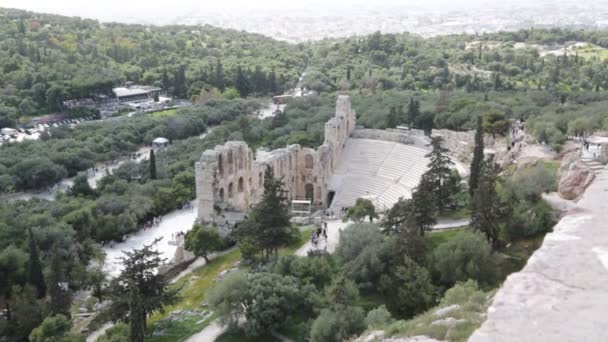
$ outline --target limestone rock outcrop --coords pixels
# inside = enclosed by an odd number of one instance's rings
[[[558,191],[561,197],[565,199],[572,200],[578,198],[585,190],[589,184],[593,181],[595,174],[591,168],[578,158],[578,154],[576,152],[565,155],[562,160],[558,175],[559,182],[558,183]]]

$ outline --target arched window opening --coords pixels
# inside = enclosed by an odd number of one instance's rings
[[[259,177],[258,184],[259,182],[259,187],[262,187],[263,185],[263,173],[261,172],[259,173]]]
[[[305,157],[305,168],[308,169],[312,169],[314,167],[314,163],[312,155],[308,154]]]
[[[238,165],[238,169],[241,170],[243,169],[244,165],[245,152],[244,151],[242,147],[239,147]]]
[[[218,170],[220,175],[223,175],[223,156],[220,154],[218,158]]]
[[[219,195],[220,201],[224,201],[224,188],[220,188],[219,193]]]
[[[312,184],[309,183],[305,185],[305,199],[308,200],[314,201],[314,188]]]
[[[244,186],[244,184],[243,177],[240,177],[238,181],[238,186],[237,188],[239,193],[242,192],[243,192]]]
[[[234,172],[234,160],[233,151],[229,149],[227,157],[228,158],[227,163],[228,173],[231,174]]]
[[[232,198],[233,196],[233,183],[231,183],[233,182],[229,183],[228,190],[228,198]]]

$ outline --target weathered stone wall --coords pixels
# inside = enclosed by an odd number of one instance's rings
[[[271,167],[275,177],[282,179],[289,200],[302,199],[311,199],[315,205],[325,205],[327,198],[327,183],[345,146],[346,141],[355,127],[356,115],[352,108],[349,96],[338,96],[335,116],[326,123],[324,144],[317,149],[308,148],[297,145],[290,145],[284,148],[267,152],[259,151],[256,157],[244,141],[231,141],[204,152],[195,167],[198,216],[200,221],[222,224],[224,219],[221,215],[221,211],[234,211],[245,212],[261,200],[263,193],[263,180],[266,168]]]
[[[472,155],[475,144],[475,130],[467,131],[455,131],[444,129],[433,129],[431,133],[434,136],[442,136],[444,140],[444,147],[450,150],[450,153],[462,160],[467,158]],[[495,145],[495,141],[490,134],[484,134],[484,146],[487,148],[491,147]]]
[[[426,148],[430,141],[424,134],[424,131],[415,129],[410,130],[398,129],[389,129],[385,130],[375,129],[366,129],[358,128],[353,131],[351,135],[353,138],[370,139],[399,142],[403,144],[414,145],[419,147]]]

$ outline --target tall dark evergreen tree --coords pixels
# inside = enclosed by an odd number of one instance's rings
[[[170,86],[170,81],[167,72],[166,68],[164,69],[163,70],[161,76],[161,87],[166,91],[168,90]]]
[[[417,231],[420,236],[424,235],[426,231],[430,231],[436,223],[437,205],[436,180],[428,172],[423,175],[419,184],[412,194],[410,210],[410,214],[406,223],[409,228]]]
[[[420,114],[420,111],[419,102],[413,98],[411,98],[408,107],[407,115],[408,119],[408,123],[410,127],[413,127],[418,118]]]
[[[483,232],[487,239],[494,249],[500,248],[499,234],[501,223],[505,217],[501,203],[496,190],[496,184],[499,168],[492,159],[483,163],[482,171],[479,179],[479,183],[474,193],[472,206],[471,219],[471,224],[474,229]]]
[[[282,182],[274,177],[272,169],[268,167],[265,172],[264,185],[264,191],[262,199],[250,213],[248,219],[240,225],[238,235],[240,241],[248,240],[253,241],[258,252],[263,252],[263,255],[267,258],[274,254],[277,255],[279,248],[288,244],[291,239],[292,233],[292,228],[289,220],[287,199],[284,191]]]
[[[157,179],[157,170],[156,165],[155,154],[153,149],[151,149],[149,155],[149,159],[150,175],[150,179]]]
[[[469,192],[472,197],[477,187],[479,182],[479,178],[481,173],[484,159],[484,148],[483,131],[482,118],[478,116],[475,137],[475,144],[474,148],[472,161],[470,166],[469,187]]]
[[[396,107],[391,106],[389,110],[389,115],[388,113],[386,125],[389,128],[394,128],[399,124],[399,120],[397,112],[395,108]]]
[[[129,342],[143,342],[145,335],[145,323],[146,317],[143,310],[142,299],[137,286],[131,286],[129,302]]]
[[[28,283],[35,287],[37,291],[38,298],[44,297],[46,293],[46,285],[43,273],[39,255],[38,247],[34,237],[31,229],[28,230],[29,238],[29,250],[28,273]]]
[[[239,93],[242,98],[243,98],[247,97],[250,93],[251,92],[251,88],[249,80],[243,71],[240,65],[239,67],[238,65],[237,70],[235,82],[235,87]]]
[[[436,206],[437,210],[442,211],[449,204],[451,197],[455,194],[451,193],[453,188],[450,181],[451,175],[451,168],[454,164],[447,155],[449,150],[442,146],[443,140],[441,136],[431,137],[431,143],[432,151],[424,157],[431,159],[428,165],[429,168],[425,174],[428,178],[429,184],[429,189],[433,192],[436,202]]]
[[[71,295],[69,290],[66,274],[65,264],[61,251],[56,244],[53,248],[50,263],[50,268],[47,279],[49,296],[50,298],[50,308],[53,314],[62,314],[70,318]]]
[[[260,66],[256,66],[255,69],[253,80],[253,88],[256,93],[266,93],[267,87],[266,75],[265,74]]]
[[[176,71],[174,77],[174,86],[173,93],[175,97],[183,99],[187,97],[186,89],[186,85],[185,66],[181,65],[180,65]]]
[[[218,57],[217,64],[215,70],[215,84],[214,84],[219,90],[223,92],[225,89],[225,77],[224,73],[223,66],[220,59]]]
[[[272,68],[268,76],[268,89],[271,94],[275,95],[278,91],[276,76],[274,68]]]
[[[158,268],[165,264],[165,260],[158,251],[152,248],[161,240],[157,239],[151,245],[145,245],[142,249],[138,249],[128,252],[122,252],[126,255],[122,258],[124,268],[120,275],[112,280],[109,291],[112,301],[112,305],[110,310],[113,320],[119,320],[128,321],[130,309],[129,303],[133,287],[137,287],[137,291],[140,299],[143,316],[146,317],[153,312],[158,310],[162,310],[164,306],[175,303],[178,297],[177,294],[178,290],[168,288],[169,280],[157,272]]]

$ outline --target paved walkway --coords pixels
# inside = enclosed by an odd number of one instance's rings
[[[309,241],[303,246],[294,253],[299,256],[304,256],[308,255],[308,252],[312,250],[325,250],[331,253],[333,253],[339,241],[340,231],[345,228],[349,225],[353,223],[352,221],[344,222],[339,219],[327,221],[328,225],[327,232],[327,242],[325,239],[321,238],[318,243],[317,246],[313,246],[311,241]]]
[[[115,244],[113,247],[105,246],[103,249],[106,254],[105,270],[113,277],[117,276],[123,268],[119,258],[124,256],[123,251],[130,251],[134,249],[139,249],[146,245],[151,244],[156,238],[163,238],[156,246],[156,250],[158,250],[167,261],[171,260],[174,256],[177,245],[169,243],[172,238],[172,234],[189,231],[192,227],[195,221],[197,214],[194,202],[191,209],[176,210],[166,215],[162,216],[162,220],[159,225],[146,229],[141,229],[137,232],[132,234],[123,242]]]
[[[545,238],[542,246],[535,252],[521,271],[510,275],[495,296],[492,306],[488,310],[488,320],[470,337],[469,342],[546,341],[608,341],[608,234],[606,223],[608,219],[608,170],[604,170],[588,188],[572,211],[565,207],[568,212]]]

